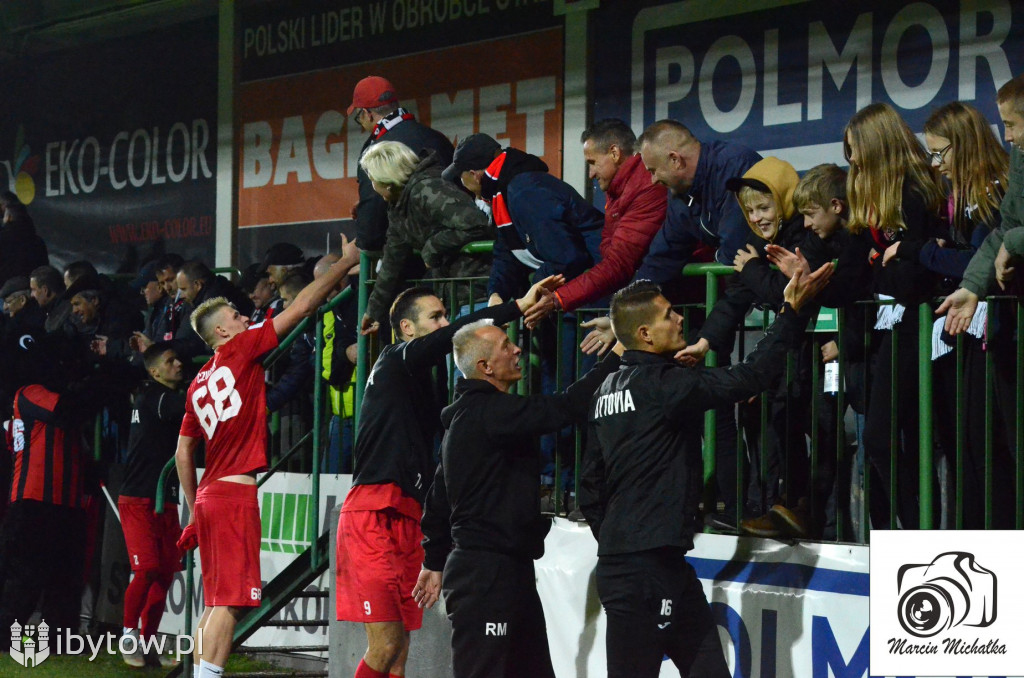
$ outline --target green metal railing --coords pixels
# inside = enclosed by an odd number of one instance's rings
[[[824,508],[814,489],[821,478],[821,468],[826,460],[835,465],[834,498],[836,502],[836,541],[867,540],[867,527],[870,523],[871,459],[863,459],[863,465],[853,469],[854,455],[849,443],[845,423],[848,401],[845,385],[850,373],[846,332],[848,311],[839,308],[836,312],[839,329],[835,334],[839,355],[837,362],[839,389],[828,402],[818,391],[811,395],[810,434],[806,443],[810,464],[809,487],[805,488],[812,514],[820,514]],[[916,407],[919,426],[917,454],[920,479],[918,484],[920,525],[922,529],[938,527],[936,520],[938,497],[935,485],[937,441],[935,433],[931,332],[934,317],[931,304],[922,304],[918,309],[906,309],[906,314],[915,314],[918,323],[917,352],[924,357],[917,363],[918,395],[917,404],[896,402],[898,379],[893,358],[891,407]],[[1015,478],[1016,524],[1024,528],[1024,475],[1021,471],[1024,458],[1024,409],[1024,362],[1017,361],[1016,443],[1014,457],[1018,471]],[[962,525],[963,495],[963,465],[967,442],[964,438],[963,369],[960,364],[957,379],[958,435],[955,453],[947,451],[957,471],[955,515],[948,515],[951,524]],[[986,359],[987,388],[985,469],[986,504],[984,525],[992,527],[992,500],[994,427],[993,422],[992,358],[990,353]],[[710,312],[719,295],[719,278],[733,274],[733,267],[716,264],[693,264],[684,267],[684,277],[705,277],[705,301],[687,306]],[[703,451],[706,502],[713,496],[712,486],[716,473],[716,413],[712,410],[705,414]],[[760,406],[760,460],[757,476],[751,479],[765,490],[769,399],[762,396]],[[736,486],[737,504],[736,522],[749,486],[743,470],[747,459],[745,436],[738,429]],[[835,449],[823,449],[819,418],[822,407],[835,407]],[[897,453],[890,454],[889,508],[891,524],[896,525],[898,480]],[[365,376],[375,358],[374,342],[361,340],[357,390],[365,383]],[[372,260],[364,254],[360,288],[360,314],[364,313],[372,284]],[[811,362],[811,385],[819,389],[822,370],[820,359],[821,340],[813,334],[809,342],[814,358]],[[561,481],[555,481],[555,511],[561,514],[567,505]],[[575,431],[576,491],[578,487],[581,456],[580,431]],[[527,372],[536,361],[530,341],[522,343]],[[1017,354],[1021,354],[1024,317],[1017,306]],[[890,432],[890,448],[899,449],[899,423],[894,417]],[[850,514],[853,491],[859,487],[862,510]],[[866,351],[875,332],[871,321],[864,327],[863,342]],[[476,253],[488,251],[490,243],[474,243],[463,251]],[[510,332],[514,340],[531,336],[514,323]],[[847,523],[851,517],[861,524],[860,535],[850,533]],[[520,393],[532,392],[528,373],[516,390]],[[720,360],[713,350],[705,358],[705,366],[715,367]],[[871,376],[869,360],[862,363],[866,390]],[[593,317],[600,309],[579,309],[579,318]],[[893,331],[892,352],[897,357],[901,338]],[[415,283],[466,282],[470,279],[409,281]],[[555,369],[558,390],[564,387],[561,365]],[[562,454],[555,453],[556,478],[560,478]],[[557,322],[559,350],[563,341],[561,322]],[[787,381],[793,378],[792,355],[787,370]],[[956,351],[958,361],[962,362],[962,339]],[[894,302],[860,302],[872,307]],[[740,334],[740,356],[744,355],[744,338]],[[849,475],[849,486],[835,489]],[[863,473],[862,479],[850,475],[851,471]],[[575,363],[580,364],[581,356],[577,351]],[[475,279],[476,284],[484,284],[484,279]],[[449,297],[449,309],[456,307]],[[688,315],[684,314],[684,322],[689,326]],[[766,315],[762,327],[768,326]]]

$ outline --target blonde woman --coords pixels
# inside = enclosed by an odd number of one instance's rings
[[[898,519],[905,529],[919,526],[918,491],[918,347],[918,304],[929,300],[936,290],[937,276],[916,260],[895,257],[886,262],[883,255],[892,244],[920,249],[928,239],[947,237],[945,222],[941,216],[946,202],[937,171],[932,167],[927,153],[900,115],[888,104],[872,104],[856,113],[844,131],[844,152],[850,164],[847,186],[850,214],[849,230],[868,240],[872,249],[873,292],[891,297],[907,308],[901,318],[884,329],[875,362],[865,424],[864,443],[867,454],[878,474],[871,493],[873,527],[893,527],[889,503],[893,481],[890,469],[890,454],[897,453],[896,498]],[[895,418],[898,444],[891,450],[891,425]],[[899,335],[897,355],[893,355],[893,334]],[[895,359],[897,378],[893,384],[892,367]]]
[[[490,254],[465,255],[461,253],[462,247],[470,242],[493,239],[494,235],[488,216],[478,209],[468,194],[442,178],[441,173],[444,168],[433,150],[420,156],[403,143],[383,141],[368,147],[359,163],[371,180],[375,191],[387,202],[389,224],[380,268],[362,323],[363,334],[376,332],[387,317],[391,304],[404,282],[404,269],[418,251],[431,277],[485,277],[490,269]],[[459,291],[457,303],[468,303],[468,292]]]

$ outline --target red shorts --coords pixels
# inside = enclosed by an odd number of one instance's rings
[[[158,515],[154,513],[154,500],[150,498],[121,496],[118,500],[118,508],[132,572],[148,571],[173,572],[182,570],[181,560],[183,555],[177,548],[176,543],[181,534],[177,504],[165,503],[164,514]]]
[[[369,622],[402,621],[406,631],[418,630],[422,625],[422,611],[411,595],[423,563],[422,533],[419,522],[392,509],[372,510],[342,511],[339,516],[336,556],[337,568],[337,618],[344,621]]]
[[[197,491],[195,506],[195,523],[198,540],[204,591],[205,606],[255,607],[260,605],[262,586],[260,574],[260,558],[261,526],[256,485],[214,480]]]

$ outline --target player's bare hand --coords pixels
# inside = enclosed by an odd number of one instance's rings
[[[364,335],[376,334],[380,328],[380,323],[372,319],[368,314],[364,314],[361,321],[361,334]]]
[[[710,348],[710,344],[705,338],[701,338],[694,344],[690,345],[676,353],[674,357],[675,361],[683,365],[692,367],[703,361]]]
[[[420,608],[425,609],[430,609],[439,598],[441,586],[442,573],[438,571],[423,569],[422,568],[412,592],[412,596]]]
[[[935,311],[936,315],[946,314],[944,328],[950,335],[955,336],[967,330],[973,319],[979,300],[978,296],[965,288],[960,288],[945,298],[945,299]]]
[[[784,290],[784,298],[796,312],[807,302],[812,299],[826,286],[834,271],[834,266],[832,262],[828,262],[809,275],[805,275],[802,269],[797,269]]]
[[[524,315],[524,320],[528,328],[533,329],[542,319],[556,308],[556,304],[551,292],[565,283],[564,275],[557,274],[536,282],[527,292],[524,296],[517,300],[517,304],[520,310]]]
[[[793,274],[797,268],[802,268],[805,274],[810,275],[810,269],[809,264],[798,247],[792,252],[782,246],[774,244],[767,244],[765,248],[767,259],[773,264],[788,278],[792,278]]]
[[[591,328],[591,330],[584,338],[580,345],[582,353],[589,355],[596,352],[598,356],[604,356],[607,351],[615,344],[616,340],[614,333],[612,330],[610,318],[606,316],[601,316],[585,322],[582,322],[580,326],[584,328]]]
[[[488,307],[496,306],[504,303],[502,297],[496,293],[492,293],[488,299]]]
[[[999,285],[1001,290],[1005,291],[1007,284],[1013,280],[1015,269],[1013,265],[1013,258],[1009,253],[1004,244],[1001,244],[998,252],[994,261],[995,275],[996,281]]]

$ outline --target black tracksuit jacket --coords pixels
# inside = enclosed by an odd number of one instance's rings
[[[506,304],[483,308],[423,337],[386,346],[371,370],[361,406],[356,442],[353,453],[353,485],[395,483],[407,495],[422,503],[436,465],[434,461],[435,439],[440,432],[439,415],[447,396],[447,382],[444,358],[452,349],[452,337],[461,326],[488,317],[498,324],[504,324],[522,316],[514,299]]]
[[[594,396],[589,417],[590,424],[581,480],[580,506],[599,543],[598,556],[645,551],[662,547],[691,548],[702,481],[701,435],[704,411],[729,405],[767,389],[779,376],[785,364],[785,352],[800,343],[807,321],[787,305],[743,363],[724,368],[689,368],[678,365],[670,357],[639,351],[627,351],[618,370],[606,378]]]
[[[587,409],[594,391],[606,376],[618,367],[619,359],[612,354],[560,394],[521,396],[502,392],[488,382],[477,379],[462,379],[456,384],[456,400],[442,411],[442,420],[447,430],[442,445],[441,461],[427,497],[422,524],[425,554],[424,567],[440,572],[453,545],[459,549],[488,551],[533,560],[543,555],[544,539],[552,523],[540,515],[539,478],[541,467],[537,436],[554,432],[569,424],[585,421]]]

